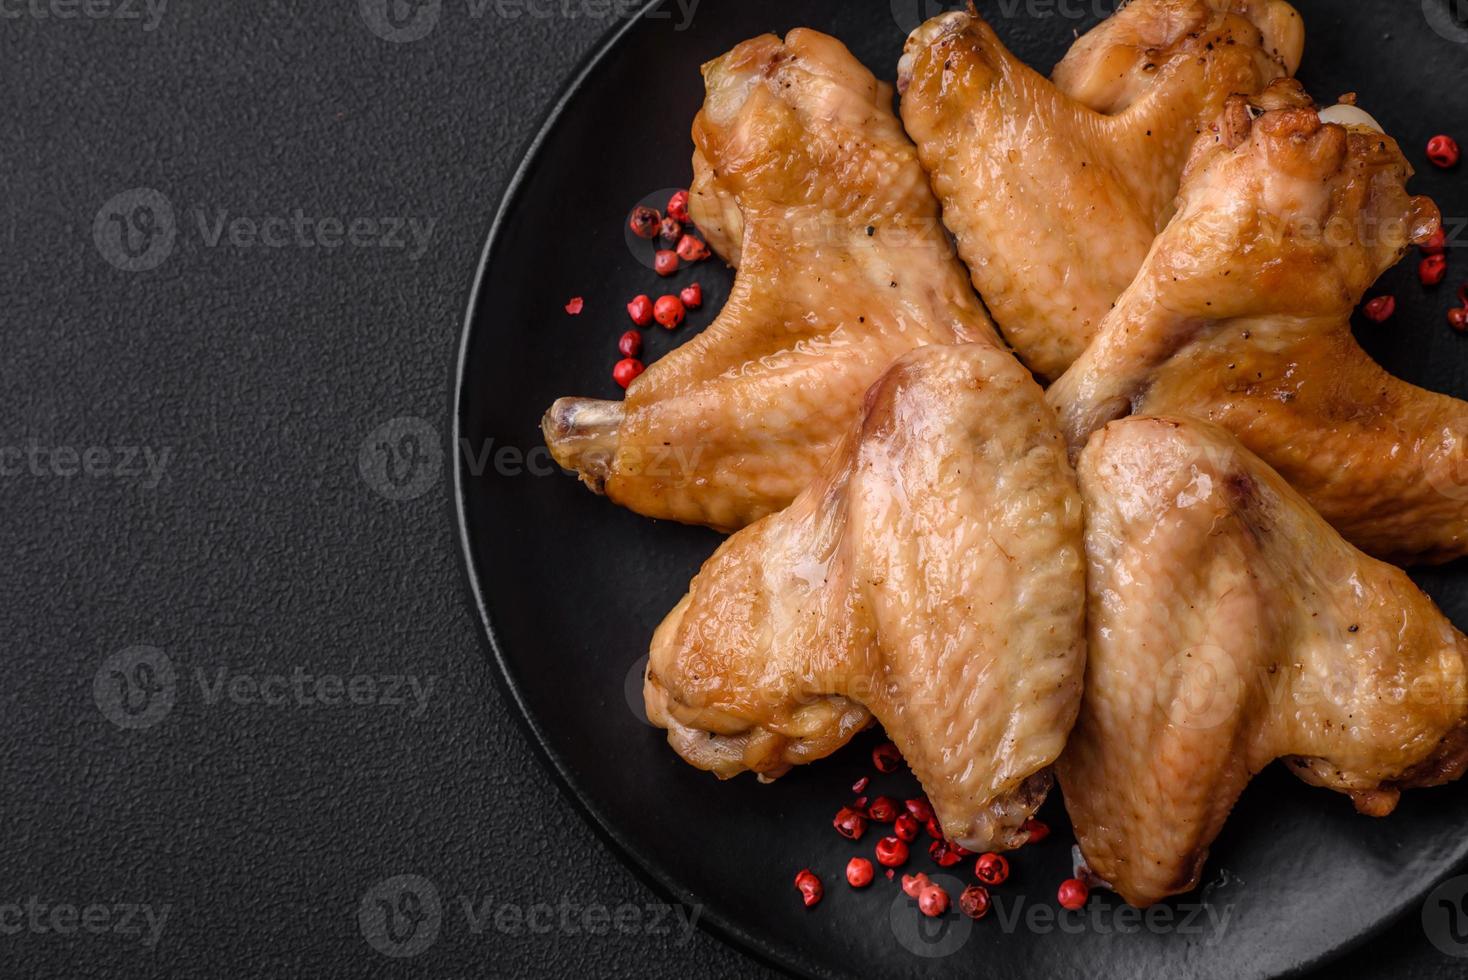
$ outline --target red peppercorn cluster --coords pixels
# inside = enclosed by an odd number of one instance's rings
[[[898,881],[897,870],[906,867],[912,859],[912,846],[925,828],[931,839],[928,848],[930,858],[938,868],[952,868],[975,855],[958,843],[945,837],[931,803],[922,796],[906,799],[884,794],[869,799],[865,794],[872,786],[873,777],[865,774],[849,787],[858,796],[837,811],[831,823],[836,832],[850,841],[862,840],[870,824],[891,825],[891,833],[876,839],[869,856],[851,856],[844,868],[845,880],[854,891],[872,887],[879,866],[888,880]],[[990,890],[1006,884],[1012,873],[1009,859],[1002,854],[990,852],[977,856],[972,869],[977,882],[956,890],[957,898],[922,871],[900,875],[900,886],[923,916],[940,918],[953,909],[975,921],[988,915],[994,901]],[[871,751],[872,764],[880,774],[896,773],[903,765],[901,753],[892,742],[883,742]],[[1067,910],[1083,908],[1090,890],[1084,880],[1075,877],[1061,884],[1056,897]],[[819,878],[808,868],[796,875],[795,884],[807,908],[820,902],[824,890]],[[1049,826],[1031,817],[1021,826],[1024,844],[1037,844],[1050,836]]]
[[[654,273],[665,278],[675,275],[685,263],[699,262],[710,256],[708,245],[690,232],[689,199],[688,190],[678,190],[668,201],[665,215],[643,204],[633,208],[628,218],[628,228],[636,238],[657,241],[653,262]],[[637,295],[627,305],[628,316],[636,327],[646,327],[655,322],[671,331],[683,323],[688,311],[700,308],[703,302],[701,285],[695,282],[684,287],[676,294],[664,294],[654,301],[649,295]],[[613,369],[613,380],[625,389],[645,368],[639,358],[642,347],[640,336],[629,330],[619,340],[618,348],[623,357]],[[577,298],[567,304],[566,311],[573,315],[581,312],[581,299]]]

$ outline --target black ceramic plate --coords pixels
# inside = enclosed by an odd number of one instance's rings
[[[808,25],[838,36],[881,77],[892,78],[907,28],[940,8],[933,0],[701,0],[688,20],[672,2],[622,23],[571,84],[531,146],[494,225],[466,325],[457,408],[457,491],[470,581],[507,689],[558,776],[610,840],[664,892],[701,909],[701,921],[769,960],[810,975],[1253,977],[1301,970],[1337,955],[1416,903],[1468,854],[1468,791],[1452,788],[1411,794],[1388,820],[1357,816],[1344,796],[1309,788],[1273,767],[1253,783],[1213,850],[1202,891],[1142,917],[1101,893],[1083,914],[1055,918],[1054,886],[1069,874],[1071,837],[1058,799],[1045,806],[1054,836],[1013,856],[1014,873],[987,920],[923,920],[896,886],[880,878],[865,892],[850,891],[841,875],[848,857],[871,849],[841,840],[829,825],[855,777],[870,772],[871,735],[834,757],[765,787],[748,777],[723,783],[682,763],[640,715],[640,667],[652,631],[720,540],[709,531],[641,519],[598,498],[548,464],[537,424],[558,395],[618,396],[609,375],[630,295],[659,292],[644,242],[630,248],[622,230],[626,212],[644,198],[661,204],[690,178],[690,123],[703,98],[698,66],[750,36]],[[1427,138],[1468,118],[1467,35],[1447,17],[1448,0],[1298,0],[1310,33],[1301,78],[1321,100],[1352,90],[1420,165],[1414,189],[1435,196],[1449,217],[1468,214],[1464,175],[1436,171],[1421,159]],[[1407,261],[1381,284],[1401,300],[1395,320],[1361,332],[1369,349],[1393,372],[1431,388],[1468,396],[1468,343],[1444,323],[1453,283],[1468,279],[1468,262],[1453,248],[1449,285],[1424,292]],[[1113,3],[1109,0],[991,0],[980,7],[1017,54],[1045,72]],[[656,357],[709,322],[723,303],[731,276],[716,259],[680,273],[674,284],[701,281],[706,304],[676,336],[650,329],[648,357]],[[1418,576],[1451,617],[1468,627],[1468,577],[1460,567]],[[801,908],[791,877],[806,865],[825,876],[827,895],[815,911]],[[877,792],[909,790],[911,783],[891,776],[874,783]],[[561,307],[571,296],[585,297],[585,312],[568,317]],[[934,872],[926,853],[917,852],[910,867]]]

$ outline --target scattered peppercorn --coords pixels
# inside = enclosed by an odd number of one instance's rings
[[[672,196],[667,205],[667,213],[680,222],[687,222],[689,218],[688,210],[689,194],[687,190],[678,190]]]
[[[846,870],[846,877],[849,885],[854,888],[865,888],[873,881],[874,869],[872,864],[868,859],[860,857],[854,857],[849,860]]]
[[[636,236],[645,239],[652,239],[658,234],[661,221],[661,217],[655,209],[639,205],[633,209],[629,218],[629,227]]]
[[[872,802],[868,810],[868,816],[874,821],[881,823],[892,823],[897,817],[897,806],[895,801],[889,797],[881,796]]]
[[[872,755],[873,763],[879,772],[888,773],[894,772],[902,761],[900,752],[892,742],[885,742],[873,749]]]
[[[804,905],[808,908],[813,906],[819,902],[823,896],[823,886],[819,878],[807,869],[805,869],[798,873],[795,879],[795,887],[801,892]]]
[[[626,358],[617,362],[613,369],[613,380],[620,386],[625,389],[645,370],[645,366],[640,360],[633,358]]]
[[[1448,311],[1448,320],[1453,329],[1461,333],[1468,332],[1468,307],[1457,307]]]
[[[906,863],[909,857],[909,850],[907,844],[895,836],[888,836],[878,841],[875,847],[876,860],[885,867],[899,867]]]
[[[988,852],[978,858],[975,868],[975,876],[984,884],[990,886],[997,886],[1006,881],[1009,875],[1009,866],[1006,858],[996,853]]]
[[[1446,235],[1444,230],[1440,225],[1427,241],[1418,246],[1425,255],[1439,255],[1444,253],[1446,246]]]
[[[1385,295],[1374,298],[1363,307],[1363,314],[1370,320],[1377,323],[1383,323],[1394,315],[1396,308],[1396,301],[1393,295]]]
[[[1427,146],[1427,156],[1432,163],[1442,169],[1448,169],[1456,165],[1460,158],[1460,149],[1458,144],[1452,137],[1445,135],[1433,136]]]
[[[702,294],[701,285],[695,282],[683,288],[680,292],[679,296],[685,306],[690,309],[696,309],[702,306]]]
[[[859,794],[865,791],[870,781],[870,777],[863,776],[854,783],[851,788],[853,792]]]
[[[1447,274],[1447,260],[1445,255],[1440,254],[1426,256],[1420,261],[1418,272],[1420,281],[1426,286],[1435,286],[1441,284]]]
[[[943,915],[949,907],[949,898],[945,890],[935,884],[930,884],[919,893],[918,902],[919,908],[923,914],[929,917],[937,917]]]
[[[628,330],[619,338],[618,347],[620,353],[626,358],[638,358],[642,348],[642,338],[640,333],[634,330]]]
[[[962,893],[959,900],[959,907],[961,912],[970,918],[976,920],[981,919],[990,911],[990,896],[986,888],[981,885],[969,885]]]
[[[924,797],[905,800],[905,806],[908,812],[918,821],[925,824],[935,818],[931,805]]]
[[[927,887],[930,882],[928,876],[920,872],[913,875],[903,875],[901,885],[903,892],[910,897],[917,898],[923,888]]]
[[[921,829],[921,825],[910,814],[904,813],[896,817],[893,833],[905,842],[910,843],[915,840]]]
[[[648,295],[638,295],[627,304],[627,311],[632,321],[638,326],[647,326],[652,322],[653,314],[653,303]]]
[[[1028,834],[1027,843],[1032,844],[1040,843],[1050,835],[1050,829],[1048,825],[1037,819],[1032,818],[1025,821],[1021,828]]]
[[[676,218],[669,216],[662,219],[659,228],[659,242],[670,248],[674,248],[683,235],[683,226]]]
[[[678,241],[676,249],[678,256],[686,262],[697,262],[707,258],[710,254],[708,246],[701,240],[685,233]]]
[[[845,807],[838,811],[833,821],[833,825],[839,834],[851,840],[859,840],[865,833],[867,826],[867,819],[864,815],[849,807]]]
[[[657,275],[665,277],[670,276],[677,272],[680,264],[678,252],[670,250],[659,250],[655,253],[654,262],[654,270]]]
[[[1089,888],[1086,883],[1075,877],[1062,882],[1058,889],[1057,896],[1060,905],[1068,910],[1077,911],[1084,907],[1089,897]]]
[[[569,315],[579,315],[582,311],[584,307],[584,302],[583,298],[578,296],[571,299],[565,304],[565,312]]]
[[[683,321],[685,313],[683,302],[676,296],[670,295],[664,295],[657,300],[654,305],[654,318],[659,324],[668,329],[676,328]]]
[[[951,843],[945,840],[934,840],[929,846],[929,854],[933,861],[941,867],[950,867],[960,862],[964,856],[956,851]]]

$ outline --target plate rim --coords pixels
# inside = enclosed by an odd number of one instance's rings
[[[608,848],[619,863],[660,898],[701,910],[696,927],[759,963],[791,975],[842,979],[852,976],[808,960],[794,959],[781,947],[741,927],[697,895],[679,886],[662,864],[627,841],[612,822],[593,805],[536,720],[509,666],[484,597],[482,580],[470,532],[467,503],[471,475],[460,447],[465,425],[469,355],[486,275],[497,253],[503,230],[549,137],[570,104],[630,31],[667,0],[646,0],[640,9],[603,33],[588,53],[580,58],[548,107],[540,114],[531,137],[521,146],[519,161],[506,184],[485,236],[462,317],[460,336],[453,363],[454,379],[450,395],[452,478],[449,495],[458,545],[460,580],[478,620],[477,643],[494,667],[495,682],[514,710],[515,720],[541,766],[549,771],[558,792]],[[1433,877],[1411,891],[1373,923],[1350,938],[1277,974],[1281,978],[1300,977],[1337,962],[1392,928],[1437,885],[1448,879]],[[1466,835],[1447,875],[1461,873],[1468,856],[1468,839]]]

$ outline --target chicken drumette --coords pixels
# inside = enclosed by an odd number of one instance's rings
[[[795,30],[783,41],[771,35],[751,39],[704,67],[707,99],[693,126],[696,166],[691,209],[704,234],[739,270],[728,305],[702,334],[655,363],[629,387],[624,403],[572,398],[559,400],[544,417],[544,436],[557,460],[614,501],[642,514],[732,530],[786,506],[810,482],[858,413],[862,394],[899,355],[927,343],[1000,342],[944,232],[936,203],[913,148],[892,110],[892,89],[872,76],[837,40],[811,30]]]
[[[1375,556],[1401,562],[1446,560],[1468,553],[1468,402],[1428,392],[1390,376],[1363,351],[1351,335],[1350,315],[1368,287],[1400,257],[1410,242],[1425,240],[1440,226],[1435,205],[1404,190],[1411,169],[1395,143],[1354,106],[1333,107],[1324,113],[1347,124],[1324,122],[1303,94],[1275,87],[1276,107],[1265,112],[1241,99],[1231,101],[1217,135],[1200,140],[1180,194],[1180,212],[1155,245],[1139,275],[1105,320],[1091,348],[1049,392],[1074,452],[1098,426],[1128,413],[1186,414],[1222,424],[1292,483],[1349,541]]]
[[[1031,369],[1055,379],[1082,353],[1110,306],[1132,280],[1169,215],[1188,150],[1233,93],[1253,94],[1298,67],[1304,31],[1298,14],[1284,0],[1135,0],[1082,39],[1056,70],[1054,84],[1016,59],[975,11],[945,13],[921,26],[909,39],[899,71],[903,117],[976,285],[1007,339]]]
[[[1460,777],[1468,758],[1468,642],[1404,573],[1351,548],[1283,479],[1221,428],[1182,418],[1137,417],[1113,423],[1093,436],[1079,460],[1079,477],[1086,510],[1089,649],[1082,711],[1056,772],[1088,866],[1133,905],[1144,906],[1195,887],[1210,845],[1249,779],[1273,760],[1282,759],[1303,781],[1348,794],[1362,813],[1389,814],[1403,789],[1440,784]]]
[[[867,393],[863,411],[822,473],[788,508],[733,535],[710,559],[653,637],[645,689],[649,718],[669,731],[669,742],[688,762],[726,778],[749,769],[768,779],[835,751],[875,717],[886,728],[928,793],[947,836],[974,849],[1005,848],[1023,843],[1022,823],[1041,802],[1050,784],[1049,767],[1063,747],[1082,693],[1084,581],[1080,502],[1054,419],[1035,381],[1010,354],[991,345],[927,346],[903,356]]]

